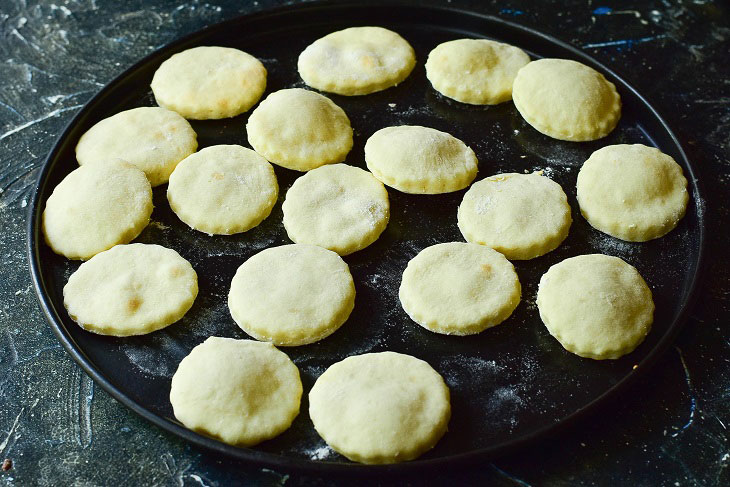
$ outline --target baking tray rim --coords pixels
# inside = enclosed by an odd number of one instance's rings
[[[516,438],[468,452],[431,459],[418,459],[408,462],[385,465],[369,465],[299,459],[249,448],[235,447],[195,432],[160,416],[132,400],[107,379],[91,362],[63,326],[62,320],[48,295],[40,268],[39,248],[42,244],[40,196],[47,185],[47,177],[62,146],[75,125],[91,111],[100,99],[132,73],[143,67],[163,51],[174,52],[186,44],[233,25],[271,21],[278,16],[304,12],[348,10],[365,7],[362,1],[329,2],[318,1],[305,4],[283,6],[238,16],[206,27],[186,35],[156,49],[113,78],[83,106],[63,129],[45,160],[35,183],[27,220],[27,253],[33,287],[46,320],[66,351],[91,378],[115,399],[145,419],[159,427],[211,452],[221,453],[237,459],[285,471],[359,475],[408,474],[450,466],[464,465],[512,452],[550,434],[555,434],[568,428],[593,413],[623,390],[635,382],[638,377],[649,369],[670,346],[686,321],[697,296],[698,283],[704,268],[705,232],[703,201],[700,184],[680,142],[667,122],[647,99],[614,70],[609,68],[581,50],[557,38],[525,26],[491,15],[464,9],[424,4],[414,1],[391,2],[379,0],[368,3],[367,7],[414,8],[436,15],[440,13],[467,16],[489,23],[501,24],[530,36],[538,37],[567,51],[575,58],[597,69],[635,96],[659,123],[674,145],[686,170],[693,197],[690,203],[695,205],[697,212],[697,256],[686,299],[680,307],[677,317],[654,347],[631,372],[582,408],[555,422]]]

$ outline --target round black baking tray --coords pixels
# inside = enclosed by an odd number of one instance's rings
[[[67,351],[96,382],[118,400],[153,423],[201,447],[272,468],[336,473],[403,473],[482,459],[514,450],[585,415],[614,396],[668,348],[686,317],[698,279],[704,239],[703,203],[691,165],[667,124],[644,98],[614,72],[566,43],[502,19],[460,10],[404,4],[360,3],[292,6],[229,20],[178,40],[141,60],[103,88],[74,118],[57,141],[40,174],[29,213],[28,248],[32,280],[47,320]],[[261,59],[269,73],[266,94],[287,87],[305,87],[296,71],[296,57],[310,43],[329,32],[356,25],[380,25],[398,32],[413,45],[419,62],[410,77],[397,87],[362,97],[327,95],[347,112],[355,131],[355,146],[345,162],[364,168],[363,147],[368,137],[381,127],[403,124],[423,125],[449,132],[474,149],[480,162],[478,179],[502,172],[530,172],[538,169],[562,185],[569,198],[574,221],[568,238],[559,248],[543,257],[515,264],[523,289],[522,302],[509,320],[476,336],[457,337],[432,334],[411,321],[399,305],[397,291],[405,264],[423,248],[440,242],[464,241],[456,226],[456,210],[464,191],[443,195],[409,195],[390,189],[391,221],[378,242],[346,258],[355,280],[357,295],[354,313],[338,332],[316,344],[282,349],[298,364],[305,390],[301,413],[287,432],[254,448],[236,448],[188,430],[175,420],[168,398],[170,379],[182,357],[209,335],[248,338],[234,323],[227,311],[226,294],[235,269],[246,259],[267,247],[289,243],[281,223],[281,201],[299,173],[275,166],[281,196],[270,217],[258,227],[240,235],[211,237],[188,228],[170,211],[163,186],[155,189],[153,221],[135,241],[160,244],[174,249],[191,262],[199,275],[200,293],[192,309],[180,322],[150,335],[120,339],[87,333],[70,320],[63,306],[62,288],[78,264],[55,254],[44,244],[39,222],[46,200],[59,181],[76,167],[74,148],[80,136],[97,121],[127,108],[155,105],[149,86],[154,71],[170,54],[202,44],[238,47]],[[350,355],[385,350],[401,351],[425,360],[443,375],[452,392],[453,416],[447,433],[434,449],[413,462],[385,466],[357,465],[326,448],[308,420],[306,393],[326,367]],[[583,143],[560,142],[538,133],[523,121],[511,102],[492,107],[475,107],[448,100],[431,89],[422,66],[429,51],[441,42],[464,37],[489,38],[519,46],[533,57],[573,58],[597,69],[618,87],[624,112],[617,128],[605,139]],[[552,265],[570,256],[598,252],[619,256],[637,268],[652,288],[657,309],[653,330],[635,352],[615,361],[584,360],[563,350],[542,325],[534,302],[538,279]],[[667,236],[645,243],[627,243],[593,230],[579,214],[574,187],[580,165],[595,149],[615,143],[642,143],[657,147],[677,160],[687,176],[691,198],[685,219]],[[202,147],[223,143],[247,145],[245,126],[248,113],[231,119],[191,122]]]

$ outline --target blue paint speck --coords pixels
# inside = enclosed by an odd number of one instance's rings
[[[524,14],[524,12],[520,10],[510,9],[501,9],[500,12],[500,14],[507,14],[515,16],[522,15]]]
[[[657,39],[661,39],[667,36],[661,33],[661,35],[644,37],[635,39],[627,39],[610,41],[586,44],[582,46],[584,49],[593,48],[597,48],[613,46],[620,50],[625,47],[625,48],[630,49],[636,44],[648,42]]]
[[[607,15],[612,13],[612,8],[608,7],[597,7],[593,12],[594,15]]]

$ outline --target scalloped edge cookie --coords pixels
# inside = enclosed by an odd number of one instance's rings
[[[153,187],[166,183],[170,175],[178,163],[197,149],[197,136],[189,122],[176,112],[160,107],[140,107],[120,112],[100,121],[82,135],[76,147],[76,156],[80,165],[106,160],[121,159],[135,166],[144,172]]]
[[[529,56],[520,48],[507,44],[485,39],[457,39],[440,44],[429,53],[425,66],[427,77],[435,90],[447,97],[463,103],[478,105],[494,105],[512,100],[512,86],[518,71],[530,61]]]
[[[566,195],[558,183],[538,173],[527,174],[511,173],[503,173],[486,178],[473,184],[466,193],[458,209],[457,217],[459,229],[467,241],[488,246],[498,251],[511,260],[527,260],[541,256],[557,248],[567,236],[572,222],[571,211]]]
[[[616,127],[621,115],[621,100],[614,84],[607,80],[602,74],[590,67],[572,60],[546,58],[530,62],[519,71],[514,81],[512,95],[515,106],[526,122],[538,131],[556,139],[568,141],[587,141],[599,139],[609,134]]]
[[[633,351],[644,339],[650,330],[653,319],[654,305],[651,291],[638,271],[620,258],[601,254],[588,254],[566,259],[550,267],[540,280],[536,300],[540,316],[550,334],[557,339],[565,349],[579,356],[598,360],[618,358]]]
[[[452,192],[465,188],[474,180],[478,171],[478,162],[473,150],[460,140],[450,134],[432,128],[420,126],[401,125],[383,128],[374,133],[365,143],[365,155],[366,165],[373,175],[385,184],[405,193],[420,194],[436,194]]]
[[[349,28],[331,33],[310,44],[299,56],[297,66],[300,75],[307,85],[319,90],[348,96],[369,94],[397,85],[407,78],[416,64],[415,52],[408,42],[396,32],[380,27],[367,26]]]
[[[234,48],[214,46],[200,46],[177,53],[165,60],[155,72],[151,84],[151,88],[159,106],[175,111],[186,118],[199,120],[229,118],[248,111],[261,97],[266,87],[267,70],[258,59],[243,51]]]
[[[655,148],[639,144],[619,144],[604,147],[594,152],[580,169],[577,179],[577,197],[582,214],[593,227],[612,236],[628,241],[641,242],[661,237],[674,229],[685,214],[689,198],[686,179],[681,168],[672,157]]]
[[[241,264],[232,280],[228,300],[229,309],[234,320],[243,331],[260,341],[269,341],[278,346],[296,346],[316,342],[332,334],[343,325],[354,308],[355,296],[354,283],[347,264],[336,253],[318,246],[303,244],[292,244],[264,249]]]
[[[476,334],[507,319],[518,305],[521,297],[521,286],[513,265],[500,253],[486,246],[471,243],[451,242],[428,246],[409,262],[404,272],[399,290],[399,297],[403,308],[413,321],[431,331],[442,334],[463,335]]]
[[[118,244],[125,244],[137,237],[148,224],[153,210],[153,196],[150,184],[144,173],[132,165],[120,160],[111,160],[81,166],[70,173],[56,186],[46,202],[42,217],[42,229],[45,240],[54,252],[67,258],[85,260]]]
[[[408,355],[388,351],[351,356],[330,366],[316,381],[309,394],[309,414],[316,431],[331,447],[351,460],[368,464],[388,464],[412,460],[435,446],[445,433],[451,416],[450,392],[442,377],[426,362]]]
[[[176,418],[188,428],[232,445],[251,446],[277,436],[287,430],[299,413],[303,389],[298,368],[287,355],[268,343],[212,336],[196,346],[180,363],[172,378],[169,398]]]
[[[121,337],[146,334],[163,328],[180,320],[192,306],[198,292],[197,274],[189,262],[172,249],[153,244],[137,244],[118,245],[98,254],[80,266],[70,277],[63,289],[64,304],[71,318],[84,329],[94,333]]]
[[[167,198],[171,208],[180,219],[192,228],[210,234],[219,234],[228,235],[247,231],[261,223],[270,213],[277,200],[278,192],[278,184],[273,168],[268,161],[251,149],[236,145],[218,145],[205,148],[189,156],[180,163],[170,177],[167,193]]]
[[[353,131],[348,118],[344,111],[328,98],[315,92],[299,88],[280,90],[270,94],[250,115],[246,128],[249,142],[254,149],[272,163],[291,169],[304,172],[320,166],[343,161],[352,148],[353,142]]]
[[[369,172],[359,168],[342,164],[334,164],[317,168],[298,178],[290,188],[283,203],[283,224],[290,239],[297,243],[313,244],[329,249],[343,256],[365,248],[377,240],[388,224],[390,212],[388,194],[382,183]]]

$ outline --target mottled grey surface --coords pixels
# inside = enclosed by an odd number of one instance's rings
[[[139,58],[181,35],[238,14],[261,10],[280,2],[114,2],[110,1],[46,2],[4,0],[0,2],[0,242],[3,266],[0,302],[0,459],[12,459],[12,468],[0,474],[2,485],[153,485],[314,484],[318,479],[257,468],[207,454],[145,422],[100,390],[62,350],[41,315],[29,280],[25,250],[26,209],[38,170],[64,125],[96,91]],[[727,427],[730,422],[730,340],[726,325],[730,315],[730,265],[725,255],[730,244],[728,195],[730,188],[730,67],[730,12],[724,2],[664,2],[640,1],[619,7],[609,2],[483,2],[455,1],[451,4],[497,15],[569,41],[614,68],[651,100],[672,124],[695,166],[706,197],[706,216],[708,227],[707,268],[692,316],[673,349],[661,359],[653,370],[606,408],[567,431],[505,457],[470,468],[430,476],[427,483],[487,483],[495,485],[730,485],[730,451]],[[410,478],[409,483],[426,483],[424,479]]]

